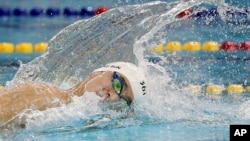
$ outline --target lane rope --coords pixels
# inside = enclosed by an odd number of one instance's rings
[[[39,42],[35,44],[33,44],[29,42],[21,42],[17,44],[15,44],[8,42],[0,42],[0,53],[4,54],[15,53],[23,53],[27,54],[34,53],[44,53],[47,49],[48,43],[46,42]]]
[[[231,19],[233,18],[236,19],[245,19],[247,20],[250,13],[250,9],[249,7],[234,9],[236,8],[220,9],[218,11],[218,7],[214,6],[211,7],[206,9],[198,7],[194,7],[192,8],[186,9],[182,11],[176,15],[177,18],[200,19],[204,19],[214,17],[214,18],[221,17],[227,17]],[[222,12],[219,12],[220,11]]]
[[[33,17],[46,16],[51,17],[66,16],[72,16],[89,17],[94,16],[100,14],[109,10],[109,8],[105,6],[100,6],[95,9],[92,7],[82,7],[81,9],[77,9],[70,7],[66,7],[62,9],[60,8],[54,7],[50,7],[46,9],[40,7],[30,8],[32,9],[27,9],[19,7],[14,8],[2,7],[0,5],[0,17],[11,17],[9,16],[22,17],[29,16]]]
[[[193,84],[189,84],[184,87],[186,88],[191,92],[195,94],[200,94],[205,92],[206,93],[212,95],[221,95],[226,93],[231,94],[237,94],[250,93],[250,86],[244,86],[241,84],[232,84],[226,85],[212,84],[208,84],[205,86],[197,85]]]
[[[233,51],[237,51],[241,50],[246,51],[250,51],[250,41],[243,41],[240,43],[235,42],[231,41],[225,41],[220,44],[219,42],[213,41],[208,41],[203,43],[196,41],[190,41],[183,43],[185,44],[181,44],[181,42],[177,41],[170,41],[166,44],[164,44],[162,43],[152,49],[152,51],[156,52],[175,51],[188,51],[192,52],[203,51],[210,52],[221,51],[229,51],[227,52]]]

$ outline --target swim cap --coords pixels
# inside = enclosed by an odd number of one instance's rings
[[[94,72],[103,71],[115,71],[125,76],[128,80],[131,86],[134,97],[134,98],[136,101],[141,99],[142,98],[147,94],[146,89],[146,80],[144,72],[139,68],[135,65],[131,63],[125,62],[116,62],[108,64],[107,65],[101,68],[94,70]]]

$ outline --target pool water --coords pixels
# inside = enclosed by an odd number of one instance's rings
[[[141,1],[122,3],[118,1],[103,1],[103,3],[89,2],[87,6],[106,5],[110,6],[119,5],[127,5],[110,11],[98,16],[84,19],[69,26],[67,26],[80,18],[67,17],[51,18],[44,17],[40,18],[1,18],[1,31],[11,36],[0,36],[0,41],[7,41],[15,43],[26,41],[34,43],[41,41],[49,41],[49,51],[44,54],[14,54],[9,55],[1,54],[1,85],[8,81],[7,86],[20,82],[33,80],[38,81],[46,81],[65,89],[74,84],[69,80],[81,81],[94,69],[108,62],[123,60],[138,63],[139,66],[145,70],[148,79],[149,95],[141,102],[135,102],[131,108],[125,107],[120,110],[108,109],[98,102],[99,98],[90,94],[80,98],[75,98],[73,103],[44,111],[31,111],[24,115],[26,119],[25,129],[18,129],[1,132],[1,140],[126,140],[229,140],[229,124],[250,124],[250,118],[249,109],[250,99],[249,93],[237,94],[224,93],[220,95],[211,95],[203,91],[194,94],[184,86],[188,84],[194,84],[204,88],[207,84],[219,84],[225,86],[236,83],[245,86],[249,86],[249,52],[245,51],[227,52],[223,51],[211,52],[200,51],[196,52],[181,51],[177,52],[153,52],[152,49],[162,43],[165,44],[170,41],[179,41],[183,43],[190,41],[196,41],[203,42],[212,40],[221,43],[228,40],[238,42],[249,41],[249,13],[244,17],[232,18],[222,13],[231,8],[241,10],[240,7],[247,5],[249,1],[243,1],[239,3],[232,1],[223,2],[210,0],[206,1],[183,1],[182,3],[174,1],[158,2]],[[217,5],[220,16],[216,17],[195,18],[195,14],[190,18],[177,19],[176,15],[184,9],[192,8],[197,9],[208,9]],[[78,7],[81,2],[65,1],[59,4],[57,0],[53,3],[45,2],[40,5],[45,7],[50,5],[63,7],[69,5]],[[36,0],[28,6],[37,5]],[[142,5],[131,5],[136,3],[146,3]],[[26,63],[37,56],[36,60]],[[19,60],[25,64],[20,65]],[[6,1],[3,5],[9,5]],[[112,103],[121,105],[123,103]],[[17,6],[13,3],[12,7]]]

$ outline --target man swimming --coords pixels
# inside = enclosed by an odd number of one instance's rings
[[[111,63],[101,68],[94,70],[92,74],[85,80],[77,84],[71,88],[67,90],[63,90],[49,84],[37,82],[32,82],[22,83],[18,85],[12,89],[5,89],[0,92],[0,122],[6,122],[16,117],[20,113],[26,109],[34,109],[43,111],[49,108],[58,107],[63,104],[67,104],[72,102],[72,96],[83,96],[85,92],[95,92],[98,96],[103,97],[103,101],[114,101],[120,99],[125,99],[129,106],[134,100],[139,99],[146,94],[146,82],[144,72],[137,67],[133,64],[126,62],[114,62],[116,63]]]

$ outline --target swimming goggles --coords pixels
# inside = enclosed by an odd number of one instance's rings
[[[121,92],[123,88],[123,84],[124,85],[122,80],[120,76],[119,76],[117,72],[114,71],[112,77],[112,86],[115,92],[120,96]]]
[[[124,80],[120,77],[116,71],[114,71],[112,77],[112,86],[114,90],[117,94],[119,97],[120,98],[124,99],[127,103],[127,105],[130,105],[131,104],[131,100],[130,102],[129,99],[124,96],[121,95],[121,93],[123,89],[124,84]]]

